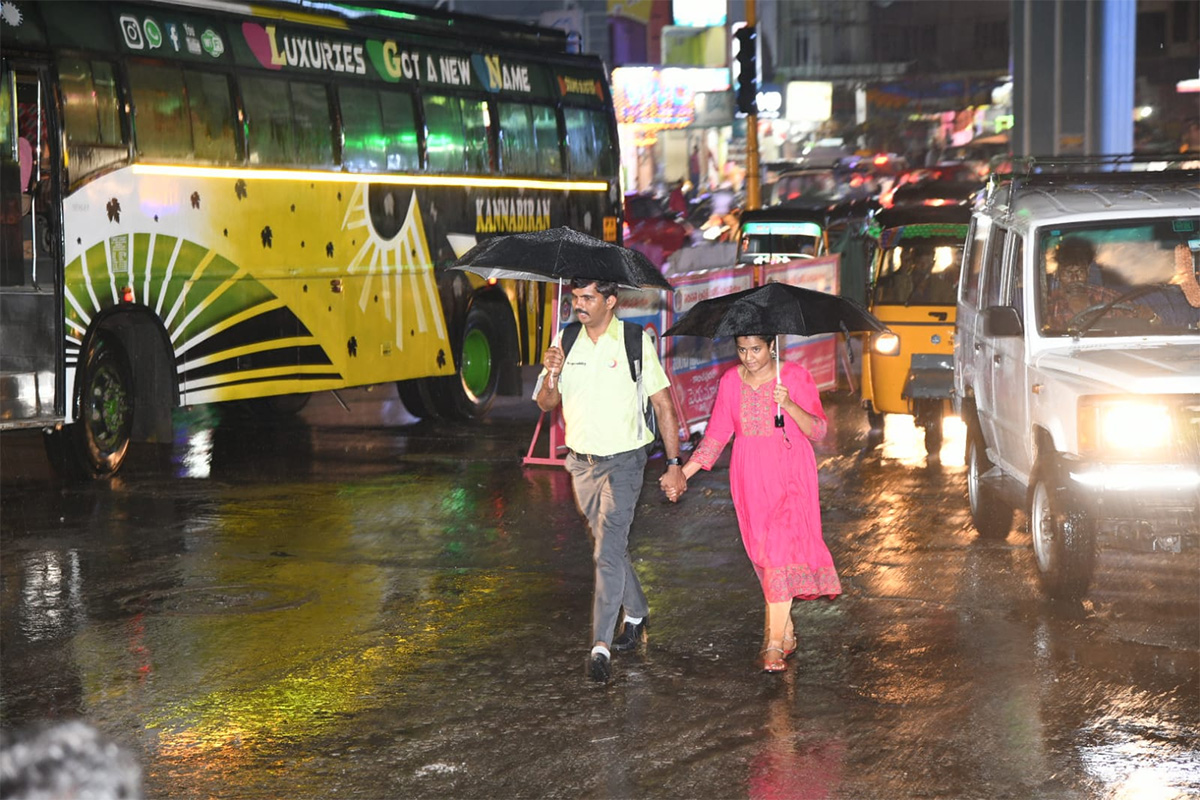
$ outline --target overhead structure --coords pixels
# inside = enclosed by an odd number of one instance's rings
[[[1013,155],[1111,155],[1132,153],[1137,0],[1101,0],[1092,3],[1073,0],[1012,0],[1013,128],[1010,134]]]

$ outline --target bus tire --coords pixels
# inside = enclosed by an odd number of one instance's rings
[[[118,338],[112,333],[99,331],[91,338],[79,374],[78,414],[75,422],[45,434],[45,445],[52,464],[63,477],[70,479],[95,478],[115,474],[124,462],[131,439],[134,408],[133,376],[128,357]]]
[[[500,329],[492,315],[485,306],[475,304],[468,313],[464,324],[458,374],[446,383],[449,404],[455,418],[469,420],[478,419],[486,415],[494,403],[499,384],[500,370],[499,360],[504,350]]]
[[[435,418],[439,417],[431,400],[428,390],[423,390],[423,385],[428,379],[422,379],[397,380],[396,384],[399,397],[406,409],[412,416],[420,419]]]

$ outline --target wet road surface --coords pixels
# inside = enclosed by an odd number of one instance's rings
[[[85,718],[131,751],[143,766],[146,796],[179,798],[626,797],[785,798],[1175,798],[1200,794],[1200,563],[1196,557],[1103,552],[1090,597],[1075,606],[1050,605],[1038,594],[1023,515],[1005,542],[980,541],[967,519],[960,427],[950,420],[940,463],[926,460],[920,433],[903,417],[890,417],[885,442],[869,448],[861,411],[846,392],[825,395],[832,433],[818,448],[824,527],[846,593],[839,600],[796,603],[799,651],[782,677],[755,671],[763,621],[761,593],[738,537],[724,465],[698,476],[678,507],[656,491],[662,458],[651,460],[630,546],[651,604],[649,648],[614,658],[614,683],[604,688],[585,679],[592,577],[589,545],[564,470],[520,465],[537,418],[532,402],[507,398],[479,425],[413,422],[390,388],[315,399],[293,424],[271,426],[201,408],[180,414],[176,445],[138,452],[121,476],[108,483],[65,485],[52,478],[35,434],[0,439],[0,646],[3,652],[0,710],[5,727],[43,719]]]

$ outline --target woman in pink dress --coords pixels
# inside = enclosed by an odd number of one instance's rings
[[[811,441],[824,437],[827,425],[817,389],[809,372],[797,363],[779,363],[779,382],[777,386],[773,337],[756,335],[735,337],[740,364],[724,372],[704,437],[682,470],[689,480],[701,469],[711,470],[732,435],[734,441],[730,469],[730,489],[745,549],[762,585],[767,607],[768,629],[761,662],[764,672],[783,672],[797,645],[791,614],[793,599],[834,598],[842,592],[833,561],[822,535],[816,463]],[[783,414],[784,428],[774,426],[777,403]]]

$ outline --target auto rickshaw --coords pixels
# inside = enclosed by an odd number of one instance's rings
[[[864,304],[867,281],[867,247],[863,246],[866,221],[875,207],[872,202],[866,200],[851,202],[829,202],[789,203],[743,212],[740,222],[741,228],[738,251],[738,262],[742,264],[763,264],[796,258],[810,258],[832,254],[840,255],[839,294]]]
[[[942,418],[949,413],[953,378],[953,356],[957,286],[971,208],[955,199],[944,205],[916,205],[896,207],[877,213],[870,229],[877,242],[868,307],[890,330],[872,336],[862,368],[862,397],[873,432],[882,432],[885,414],[911,414],[924,430],[927,453],[936,454],[942,445]]]

